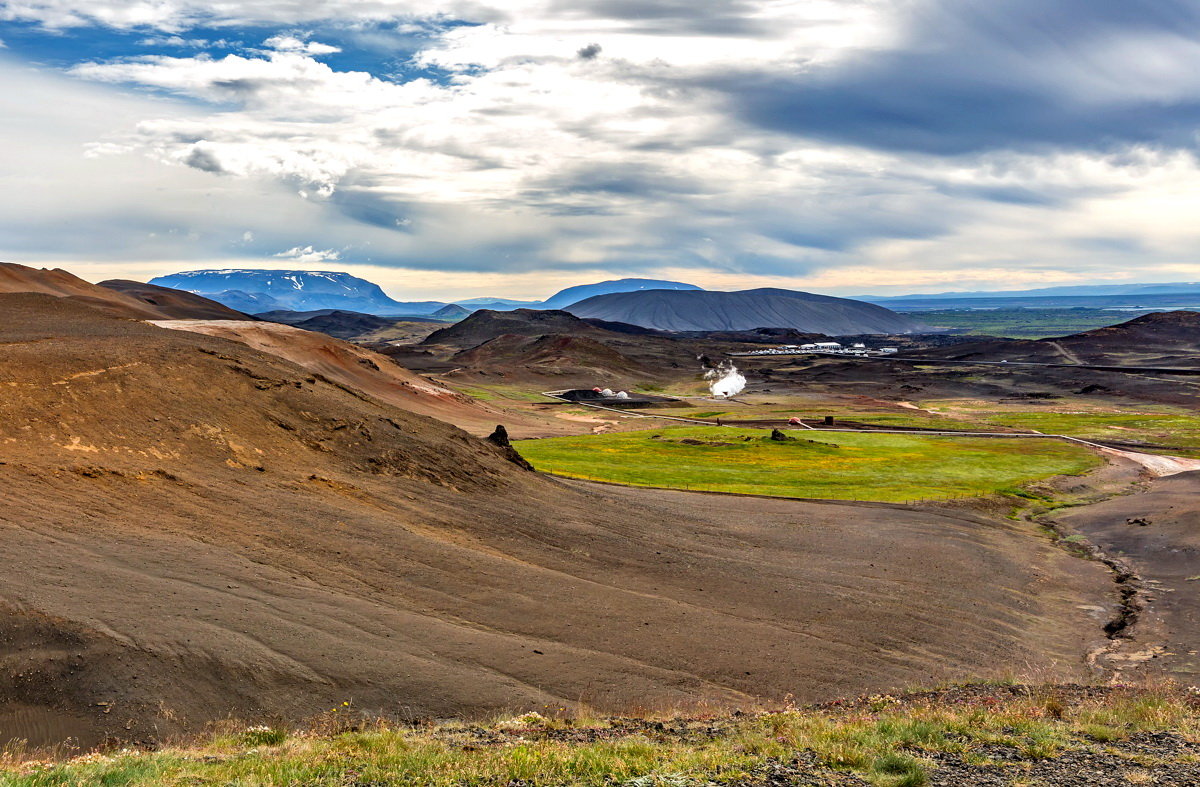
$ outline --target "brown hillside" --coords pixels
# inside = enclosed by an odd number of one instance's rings
[[[283,358],[311,372],[405,410],[439,419],[481,436],[489,434],[500,420],[508,420],[519,434],[524,424],[520,419],[417,375],[375,352],[323,334],[273,322],[173,320],[154,322],[161,327],[194,332],[240,342],[260,351]]]
[[[178,319],[246,320],[254,320],[250,316],[232,309],[208,298],[190,292],[129,280],[106,280],[97,286],[130,296],[154,308],[163,318]]]
[[[1062,337],[1033,340],[992,339],[921,352],[923,356],[962,360],[1004,360],[1043,363],[1183,367],[1200,367],[1200,313],[1188,311],[1176,311],[1147,314],[1123,323]]]
[[[556,382],[568,377],[572,383],[601,382],[607,385],[646,380],[650,372],[639,363],[615,349],[588,337],[553,334],[532,337],[506,334],[452,356],[451,360],[472,372],[483,371],[514,380]]]
[[[1088,362],[1099,363],[1127,361],[1150,365],[1187,366],[1200,366],[1200,313],[1191,311],[1176,311],[1147,314],[1126,322],[1062,338],[1043,340],[1047,344],[1056,345]]]
[[[12,263],[0,263],[0,294],[25,293],[39,293],[66,299],[89,306],[111,316],[139,319],[250,319],[245,315],[208,299],[191,293],[126,280],[111,280],[96,286],[62,269],[39,269]]]
[[[91,307],[113,316],[141,319],[164,318],[168,316],[157,308],[128,295],[89,283],[64,270],[58,269],[37,269],[13,263],[0,263],[0,294],[21,293],[39,293],[72,300]]]
[[[356,709],[399,716],[453,715],[589,701],[607,710],[707,700],[742,704],[792,693],[802,701],[1031,668],[1047,679],[1078,677],[1105,615],[1081,611],[1110,603],[1104,567],[1071,558],[1019,524],[945,512],[669,493],[563,483],[518,468],[488,442],[331,382],[290,362],[227,340],[106,317],[63,299],[28,294],[0,296],[0,564],[0,724],[13,707],[32,707],[99,732],[144,739],[216,717],[301,716],[350,700]]]

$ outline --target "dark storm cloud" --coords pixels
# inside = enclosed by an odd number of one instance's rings
[[[360,223],[387,230],[401,232],[408,232],[412,206],[406,202],[377,194],[362,187],[369,184],[369,179],[362,179],[366,182],[357,182],[349,178],[346,183],[331,195],[328,202],[344,215]]]
[[[839,199],[813,200],[799,215],[779,209],[764,209],[754,224],[756,231],[763,236],[802,249],[832,252],[848,252],[873,239],[931,239],[951,231],[967,208],[933,210],[921,208],[932,205],[927,196],[915,195],[892,195],[882,198],[863,197],[852,201]]]
[[[198,147],[193,149],[183,162],[188,166],[203,171],[215,174],[224,174],[225,170],[218,159],[211,151]]]
[[[927,0],[915,7],[901,44],[894,49],[864,54],[836,65],[804,67],[792,74],[729,74],[710,79],[708,83],[727,93],[735,114],[755,125],[808,137],[887,150],[942,154],[960,154],[999,149],[1071,148],[1102,149],[1134,142],[1184,148],[1195,144],[1200,119],[1200,92],[1195,75],[1200,67],[1200,4],[1178,0]]]
[[[941,193],[951,197],[977,199],[999,203],[1015,205],[1051,207],[1066,204],[1069,200],[1069,194],[1053,193],[1044,188],[1036,189],[1019,186],[996,186],[965,184],[935,184],[935,188]],[[1094,193],[1095,189],[1089,189],[1089,193]]]
[[[579,49],[577,52],[578,57],[585,60],[592,60],[599,56],[602,50],[602,46],[596,43],[591,43]]]

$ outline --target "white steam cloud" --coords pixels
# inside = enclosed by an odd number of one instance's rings
[[[732,362],[724,361],[716,368],[705,373],[705,379],[710,380],[710,390],[713,396],[727,398],[737,395],[744,389],[747,381]]]

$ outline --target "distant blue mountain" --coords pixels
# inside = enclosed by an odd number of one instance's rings
[[[894,296],[859,296],[855,299],[878,303],[893,301],[983,299],[1025,297],[1078,297],[1111,296],[1167,295],[1200,293],[1200,282],[1175,282],[1171,283],[1141,283],[1070,285],[1021,290],[943,292]]]
[[[657,289],[676,290],[702,290],[694,285],[671,281],[634,278],[628,278],[591,284],[573,286],[560,291],[544,301],[526,301],[492,297],[481,297],[454,301],[470,311],[485,309],[496,311],[511,311],[521,308],[545,310],[562,309],[580,301],[597,295]]]
[[[536,307],[543,309],[561,309],[595,296],[644,290],[702,290],[703,288],[689,284],[670,281],[634,278],[623,279],[570,287],[560,291]]]
[[[458,305],[474,309],[509,310],[519,308],[535,307],[540,304],[540,301],[517,300],[488,296],[454,301]]]
[[[446,306],[442,301],[404,302],[393,300],[376,284],[343,272],[243,269],[188,271],[155,278],[149,283],[197,293],[222,303],[236,303],[244,307],[256,301],[266,307],[255,311],[282,309],[298,311],[334,309],[386,316],[393,315],[428,315]]]
[[[404,302],[393,300],[376,284],[344,272],[246,269],[211,269],[181,272],[152,279],[151,284],[193,292],[247,313],[258,313],[277,310],[310,311],[331,309],[383,316],[404,315],[431,315],[449,305],[438,301]],[[456,301],[468,312],[483,308],[505,311],[517,308],[560,309],[582,300],[599,295],[647,290],[702,290],[695,285],[663,280],[629,278],[565,288],[544,302],[485,297]]]

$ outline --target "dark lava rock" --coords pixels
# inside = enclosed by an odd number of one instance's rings
[[[533,471],[534,467],[512,447],[509,436],[506,429],[503,425],[498,425],[492,434],[488,436],[487,440],[499,448],[507,459],[523,469]]]

